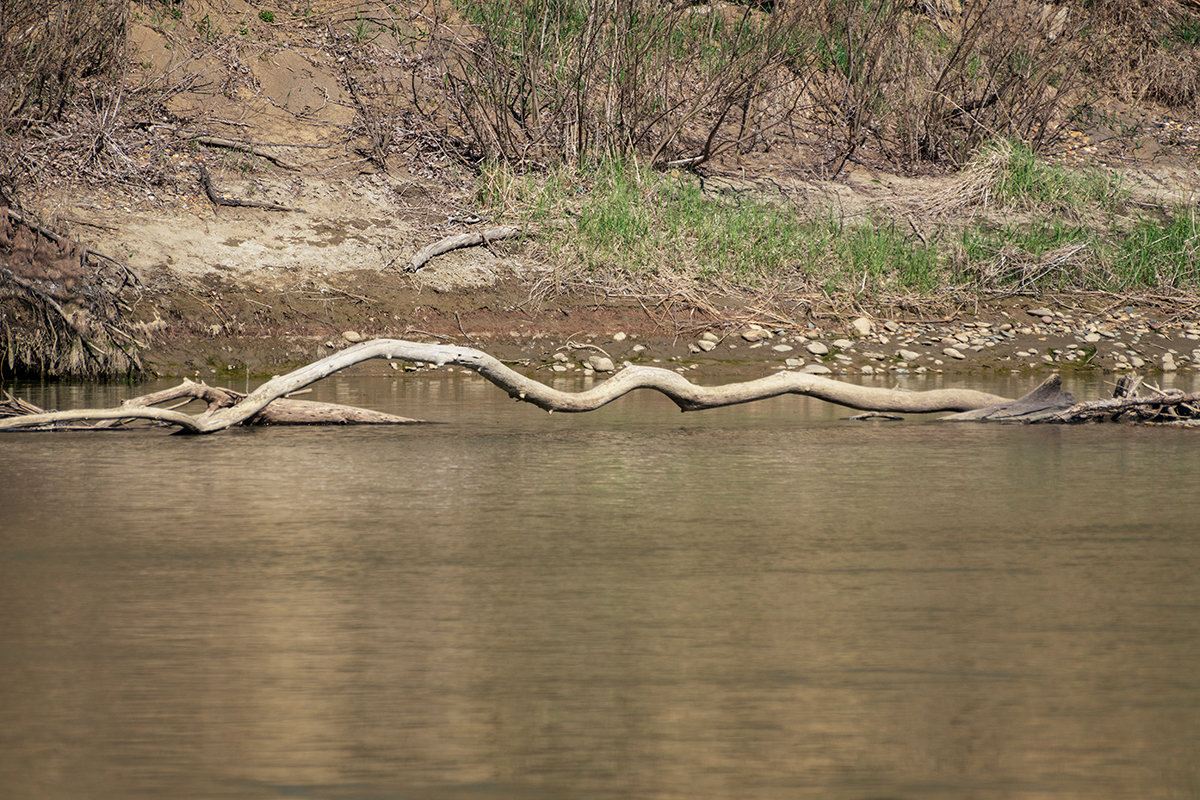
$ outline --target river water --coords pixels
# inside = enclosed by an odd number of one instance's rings
[[[683,416],[664,397],[639,392],[591,415],[545,415],[471,376],[329,378],[315,396],[449,423],[421,427],[241,430],[195,439],[156,432],[20,434],[0,436],[0,796],[12,800],[167,798],[584,798],[1186,798],[1200,793],[1200,432],[1111,426],[1038,427],[844,421],[847,411],[796,397]],[[49,407],[107,404],[153,387],[21,386],[18,392]],[[946,381],[1009,394],[1031,388],[1031,379]]]

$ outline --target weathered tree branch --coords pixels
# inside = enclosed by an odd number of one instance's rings
[[[188,433],[210,433],[248,422],[287,395],[343,369],[376,358],[458,365],[475,371],[517,399],[550,411],[575,413],[597,409],[640,387],[652,389],[669,397],[684,412],[744,403],[786,394],[806,395],[856,409],[905,413],[924,413],[977,409],[1009,402],[1006,398],[972,390],[945,389],[914,392],[859,386],[804,373],[784,372],[755,380],[713,387],[697,386],[672,370],[632,365],[590,389],[575,393],[557,390],[512,370],[492,356],[472,348],[380,338],[351,347],[289,373],[273,378],[229,407],[210,403],[208,410],[194,417],[166,409],[126,408],[58,412],[0,419],[0,430],[37,427],[61,421],[100,420],[137,417],[175,424]]]
[[[180,426],[183,431],[191,433],[204,433],[196,427],[196,416],[174,411],[178,406],[167,408],[155,408],[158,404],[182,400],[182,406],[193,400],[205,401],[209,411],[233,406],[245,398],[244,394],[235,391],[185,379],[181,384],[165,390],[125,400],[119,407],[108,409],[48,412],[8,394],[0,402],[0,429],[4,429],[5,415],[24,422],[14,428],[51,428],[70,422],[96,420],[90,429],[107,429],[117,427],[133,420],[147,420]],[[413,424],[423,421],[350,406],[293,399],[282,397],[274,400],[259,412],[241,423],[247,425]]]
[[[472,246],[485,245],[493,241],[498,241],[517,237],[521,234],[521,230],[513,227],[501,227],[478,232],[465,233],[449,236],[425,247],[412,256],[409,262],[408,271],[417,271],[433,258],[437,256],[453,250]]]

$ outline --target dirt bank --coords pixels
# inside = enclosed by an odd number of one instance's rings
[[[279,372],[363,337],[425,338],[480,346],[510,360],[548,369],[584,369],[588,355],[717,371],[731,362],[760,361],[783,368],[855,372],[1083,369],[1191,370],[1200,365],[1200,314],[1180,293],[999,295],[928,292],[922,295],[838,295],[773,282],[732,288],[720,282],[679,284],[663,276],[626,283],[595,277],[553,256],[544,243],[570,227],[527,231],[529,238],[449,252],[411,273],[404,268],[416,250],[451,234],[482,230],[499,222],[480,199],[473,170],[416,132],[403,130],[410,100],[397,94],[388,110],[398,136],[385,154],[360,92],[365,61],[352,47],[399,48],[398,29],[376,29],[370,42],[361,42],[361,3],[320,3],[319,16],[279,20],[240,0],[174,5],[134,4],[129,65],[145,105],[92,135],[89,151],[65,133],[56,158],[43,152],[38,181],[21,186],[19,202],[41,220],[130,268],[139,282],[126,310],[148,368],[159,375]],[[899,174],[866,153],[831,180],[801,166],[805,154],[776,148],[709,163],[701,172],[707,190],[743,195],[777,193],[806,208],[835,208],[842,219],[889,219],[921,241],[938,224],[925,201],[954,187],[954,174]],[[1200,122],[1178,112],[1111,103],[1101,121],[1080,124],[1044,153],[1048,163],[1093,166],[1119,172],[1133,206],[1160,209],[1195,202]],[[410,102],[418,102],[419,78],[414,72]]]

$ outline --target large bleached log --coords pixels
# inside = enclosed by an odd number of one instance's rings
[[[169,409],[133,408],[82,410],[18,416],[0,420],[0,430],[39,427],[60,422],[130,418],[153,419],[178,426],[187,433],[210,433],[249,422],[282,398],[343,369],[377,358],[458,366],[473,370],[515,398],[546,410],[573,413],[595,410],[636,389],[651,389],[666,395],[684,412],[739,404],[787,394],[810,396],[850,408],[880,412],[925,413],[979,409],[1009,402],[1008,398],[968,389],[944,389],[916,392],[859,386],[805,373],[782,372],[751,381],[709,387],[696,385],[671,370],[633,365],[591,388],[580,392],[563,392],[519,373],[488,354],[473,348],[387,339],[379,339],[358,344],[269,381],[231,405],[209,402],[209,409],[194,417]]]

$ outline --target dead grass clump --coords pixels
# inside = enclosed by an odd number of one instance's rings
[[[1194,0],[1110,0],[1104,3],[1094,3],[1075,0],[1072,5],[1073,12],[1088,21],[1082,33],[1087,46],[1080,49],[1080,61],[1087,71],[1097,77],[1105,87],[1129,103],[1157,102],[1170,107],[1188,107],[1200,113],[1200,4]]]

